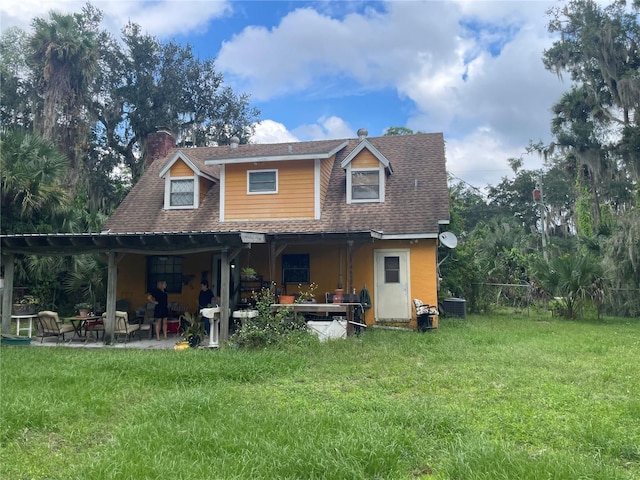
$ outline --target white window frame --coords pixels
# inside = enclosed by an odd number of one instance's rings
[[[278,169],[262,169],[258,170],[247,170],[247,195],[256,195],[273,194],[277,194],[279,189],[279,178]],[[251,173],[269,173],[272,172],[275,174],[275,191],[251,191]]]
[[[199,206],[199,184],[198,175],[173,177],[168,174],[165,178],[165,196],[164,207],[166,210],[183,209],[197,209]],[[193,205],[179,205],[175,206],[171,205],[171,185],[173,181],[182,181],[185,180],[189,180],[193,181],[194,188],[193,189]]]
[[[363,168],[352,168],[349,163],[347,170],[347,203],[383,203],[385,200],[385,192],[384,188],[385,178],[385,171],[382,165],[376,168],[367,167]],[[360,172],[374,172],[378,172],[378,177],[379,197],[376,199],[354,199],[352,194],[353,192],[353,188],[352,179],[353,173]]]

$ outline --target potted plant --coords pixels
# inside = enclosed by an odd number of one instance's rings
[[[33,315],[35,312],[39,303],[38,299],[37,299],[31,295],[24,295],[22,298],[12,305],[13,315]]]
[[[255,280],[257,277],[257,273],[255,269],[251,267],[244,267],[241,271],[241,278],[244,280]]]
[[[79,315],[84,317],[89,316],[89,313],[92,307],[91,303],[85,302],[79,302],[81,303],[76,304],[74,308],[78,311]]]
[[[200,320],[200,317],[196,314],[192,314],[189,312],[184,312],[180,318],[180,323],[186,325],[183,332],[183,336],[191,348],[197,348],[199,345],[205,333],[203,324]]]

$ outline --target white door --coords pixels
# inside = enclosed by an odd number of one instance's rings
[[[374,250],[375,314],[376,321],[401,321],[408,322],[411,318],[411,309],[409,285],[409,250],[405,249],[397,250]]]

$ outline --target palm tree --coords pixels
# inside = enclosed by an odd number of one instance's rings
[[[557,299],[560,305],[562,315],[568,318],[577,318],[588,299],[596,302],[599,306],[603,300],[603,287],[604,281],[602,269],[598,260],[590,254],[576,253],[552,257],[549,262],[541,261],[538,265],[536,271],[536,278],[548,295]]]
[[[101,13],[92,7],[85,7],[82,14],[67,15],[50,11],[49,19],[37,18],[33,21],[34,30],[29,40],[29,62],[40,81],[40,92],[44,102],[41,119],[36,123],[43,138],[57,143],[70,160],[68,183],[73,188],[80,176],[81,161],[87,146],[90,130],[90,86],[98,70],[99,51],[97,27],[101,18]]]
[[[69,204],[69,198],[62,182],[68,163],[66,158],[52,144],[35,135],[19,130],[0,133],[0,204],[3,233],[27,233],[37,231],[45,224],[49,228],[55,228],[49,221],[53,215],[66,209]]]

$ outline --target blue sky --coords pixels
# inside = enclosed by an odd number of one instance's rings
[[[506,160],[522,156],[530,140],[550,142],[551,105],[571,86],[543,68],[542,53],[553,41],[546,29],[548,8],[560,5],[554,0],[516,1],[331,1],[113,1],[93,1],[105,14],[104,26],[116,33],[129,19],[141,25],[143,30],[162,39],[190,43],[201,58],[214,58],[227,83],[238,93],[247,93],[262,113],[254,142],[266,142],[355,137],[358,128],[367,127],[370,136],[380,136],[389,126],[401,126],[424,132],[444,132],[446,142],[448,171],[477,188],[497,184],[503,176],[513,176]],[[46,15],[49,10],[80,11],[83,1],[4,0],[0,8],[1,30],[13,25],[28,28],[31,17]],[[542,162],[536,155],[523,155],[524,168],[539,168]]]

